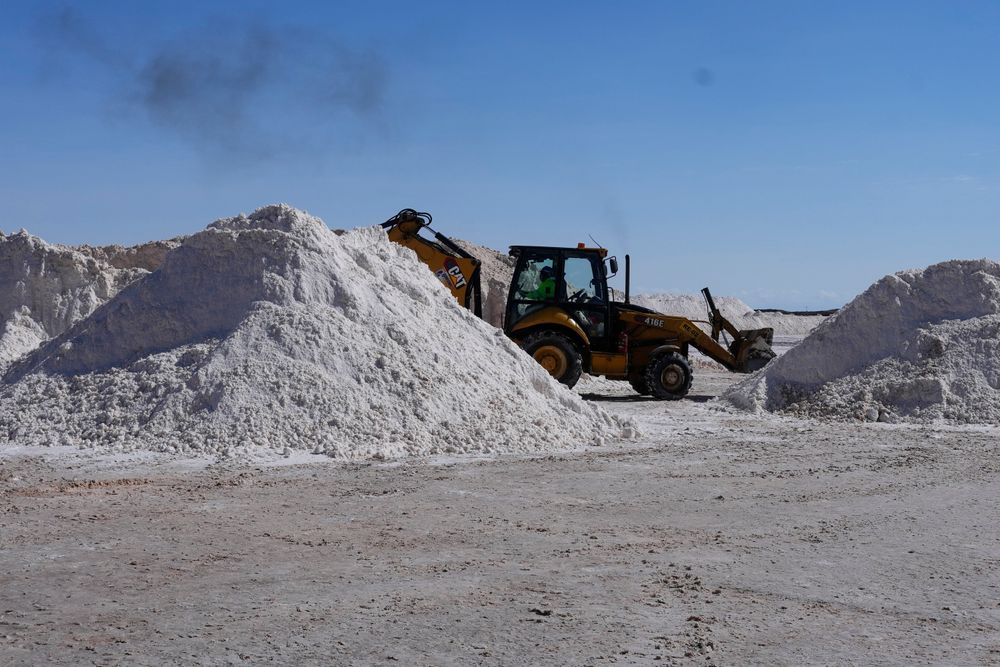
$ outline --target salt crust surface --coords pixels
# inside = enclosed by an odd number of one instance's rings
[[[562,449],[635,435],[634,424],[616,418],[559,385],[499,331],[461,308],[411,251],[390,242],[380,228],[362,228],[337,236],[317,219],[283,205],[215,222],[168,253],[160,269],[135,281],[85,319],[10,366],[0,400],[0,440],[21,445],[62,444],[124,451],[147,450],[242,458],[304,450],[346,460],[470,452],[534,452]]]
[[[802,415],[862,420],[999,424],[1000,412],[1000,263],[984,260],[953,260],[918,270],[905,271],[882,278],[819,327],[801,343],[757,373],[732,387],[724,397],[738,407],[753,410],[782,411]]]

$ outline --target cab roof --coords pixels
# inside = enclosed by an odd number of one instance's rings
[[[514,245],[510,246],[509,255],[516,256],[525,251],[534,252],[568,254],[572,255],[591,254],[596,254],[603,259],[608,256],[608,250],[604,248],[590,247],[581,246],[573,247],[539,246],[525,245]]]

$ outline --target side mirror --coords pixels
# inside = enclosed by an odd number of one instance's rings
[[[612,256],[609,260],[609,266],[611,273],[611,277],[617,274],[619,269],[618,264],[616,257]]]

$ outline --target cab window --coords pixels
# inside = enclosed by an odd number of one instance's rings
[[[528,258],[517,278],[517,290],[515,295],[518,300],[533,301],[553,301],[555,297],[556,278],[555,273],[555,257],[538,257]]]
[[[556,271],[558,266],[556,253],[534,252],[520,258],[512,283],[513,290],[508,304],[507,315],[508,327],[533,311],[540,310],[557,299],[559,283]]]
[[[593,259],[589,257],[567,257],[564,263],[564,270],[567,300],[571,302],[601,302],[604,298],[604,291],[603,282],[599,277],[599,273]]]

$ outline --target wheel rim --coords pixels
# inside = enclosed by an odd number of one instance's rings
[[[562,377],[567,371],[569,364],[569,360],[563,351],[556,346],[548,345],[539,347],[534,353],[533,357],[549,374],[558,379]]]
[[[660,380],[663,387],[670,391],[676,391],[682,387],[684,380],[684,372],[679,366],[671,364],[667,366],[662,370]]]

